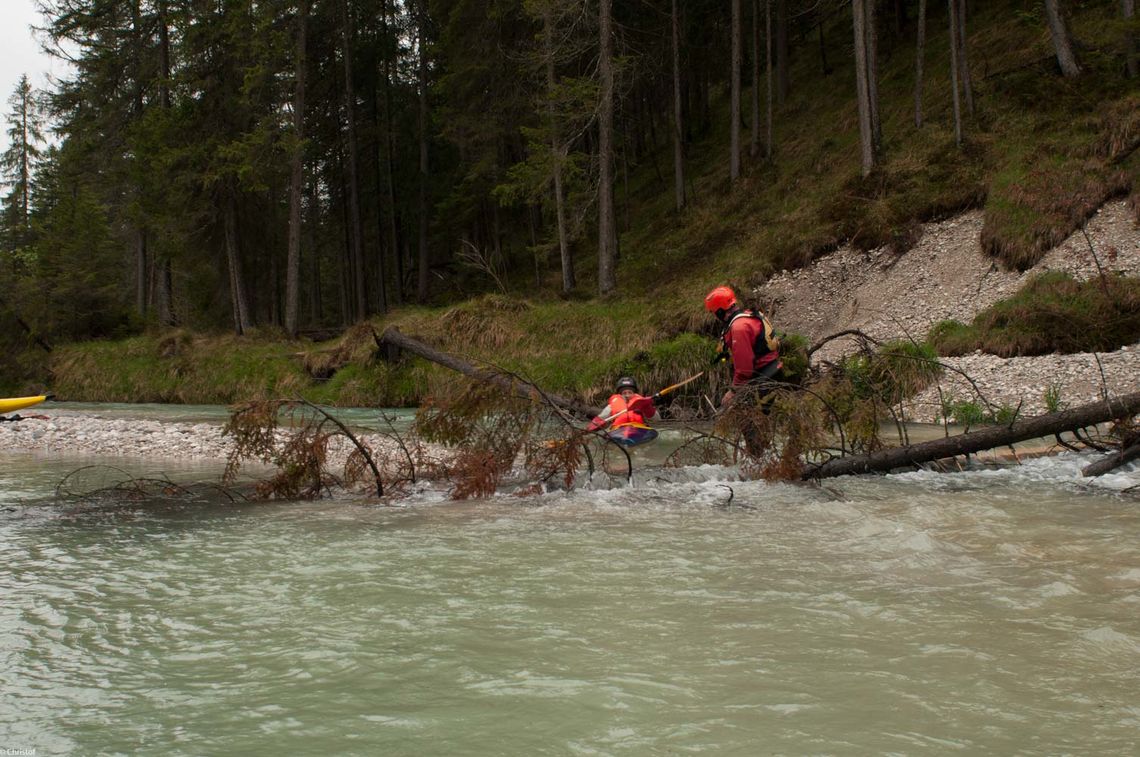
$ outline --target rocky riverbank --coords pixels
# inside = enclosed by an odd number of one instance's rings
[[[233,441],[224,435],[220,423],[178,422],[100,417],[73,411],[54,411],[49,404],[23,412],[24,420],[0,424],[0,450],[36,452],[206,459],[226,459]]]
[[[967,324],[979,311],[1013,294],[1032,278],[1047,270],[1063,270],[1084,281],[1103,272],[1140,276],[1140,232],[1135,211],[1123,200],[1105,204],[1086,225],[1087,236],[1079,231],[1049,252],[1039,264],[1023,273],[1003,270],[981,250],[982,211],[971,211],[945,221],[926,224],[917,245],[901,257],[884,248],[865,253],[846,246],[802,269],[780,273],[755,292],[762,307],[767,309],[779,329],[805,334],[813,341],[846,329],[858,329],[877,339],[923,338],[934,323],[951,318]],[[1071,407],[1100,399],[1103,393],[1117,395],[1140,391],[1140,343],[1110,353],[1057,355],[1005,359],[979,353],[943,361],[973,379],[984,400],[979,400],[974,387],[959,374],[949,370],[941,384],[922,393],[910,406],[911,419],[932,423],[941,415],[942,398],[1020,407],[1022,416],[1046,412],[1045,392],[1055,392],[1063,406]],[[818,360],[833,360],[854,347],[851,339],[829,342],[813,356]]]
[[[152,457],[222,461],[227,459],[233,447],[233,438],[224,434],[222,422],[193,422],[130,418],[110,418],[72,409],[54,409],[48,404],[22,412],[23,421],[0,423],[0,450],[47,453],[110,456]],[[358,438],[375,450],[392,451],[395,443],[388,437],[380,434],[360,432]],[[351,441],[337,436],[330,445],[330,459],[336,464],[346,458],[352,448]]]

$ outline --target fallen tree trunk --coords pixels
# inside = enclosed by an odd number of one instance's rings
[[[578,402],[543,391],[532,383],[520,378],[480,369],[461,359],[439,351],[401,332],[394,326],[389,326],[378,339],[378,343],[390,345],[417,355],[431,361],[479,380],[492,382],[521,397],[529,399],[540,399],[569,412],[583,419],[590,419],[596,414],[596,410]]]
[[[1005,426],[990,427],[973,432],[906,446],[881,450],[868,454],[834,459],[820,465],[806,467],[800,477],[804,479],[816,479],[872,472],[885,472],[893,469],[1009,445],[1014,443],[1128,417],[1140,413],[1140,391],[1117,398],[1090,404],[1059,412],[1033,417]]]
[[[1140,458],[1140,441],[1118,451],[1113,452],[1100,460],[1085,467],[1082,471],[1082,475],[1086,477],[1098,476],[1111,471],[1136,459]]]

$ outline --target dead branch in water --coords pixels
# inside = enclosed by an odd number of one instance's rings
[[[377,496],[382,497],[384,492],[382,477],[373,457],[373,450],[340,421],[321,408],[303,399],[277,399],[247,403],[235,409],[223,432],[234,438],[234,446],[228,458],[222,481],[229,483],[234,479],[244,460],[255,459],[275,467],[276,474],[256,486],[258,495],[265,498],[308,499],[317,498],[338,480],[326,469],[330,442],[337,437],[345,438],[355,447],[345,464],[344,479],[348,482],[364,480],[364,468],[370,469]],[[279,433],[282,411],[288,411],[292,427],[286,432]],[[298,414],[300,408],[316,412],[318,418]]]
[[[165,478],[135,476],[113,466],[103,465],[82,466],[70,472],[57,483],[55,491],[56,499],[88,506],[107,507],[135,507],[139,505],[200,503],[213,502],[219,498],[230,504],[247,499],[231,487],[199,483],[179,484]]]
[[[1082,471],[1082,475],[1086,477],[1098,476],[1112,471],[1132,461],[1140,458],[1140,441],[1131,446],[1112,453],[1102,459],[1087,466]]]
[[[1119,439],[1119,448],[1098,461],[1086,466],[1082,471],[1082,475],[1086,477],[1098,476],[1116,469],[1140,457],[1140,426],[1128,422],[1116,425],[1111,434]]]

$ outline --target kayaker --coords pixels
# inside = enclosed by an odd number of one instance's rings
[[[600,429],[612,424],[606,436],[627,447],[653,440],[659,433],[647,425],[646,420],[656,415],[656,402],[660,400],[658,393],[647,398],[639,394],[636,382],[633,378],[628,376],[619,378],[615,386],[615,392],[586,429],[591,431]]]
[[[779,340],[766,316],[759,310],[741,308],[734,292],[729,286],[717,286],[705,297],[705,309],[714,315],[723,327],[721,355],[731,358],[733,369],[732,385],[723,396],[720,403],[722,408],[729,406],[739,392],[746,389],[757,401],[769,394],[783,379]]]

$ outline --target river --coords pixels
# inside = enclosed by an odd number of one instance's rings
[[[1136,465],[1091,485],[1078,473],[1089,457],[1038,458],[1016,468],[837,479],[820,486],[740,482],[732,469],[641,470],[634,485],[455,503],[429,491],[396,508],[359,501],[252,504],[211,499],[180,504],[144,502],[92,507],[54,499],[57,482],[92,458],[0,453],[0,677],[0,748],[48,754],[625,754],[1136,753],[1140,732],[1140,500],[1119,490],[1140,484]],[[217,477],[217,464],[119,459],[113,463],[128,473],[189,481]]]

